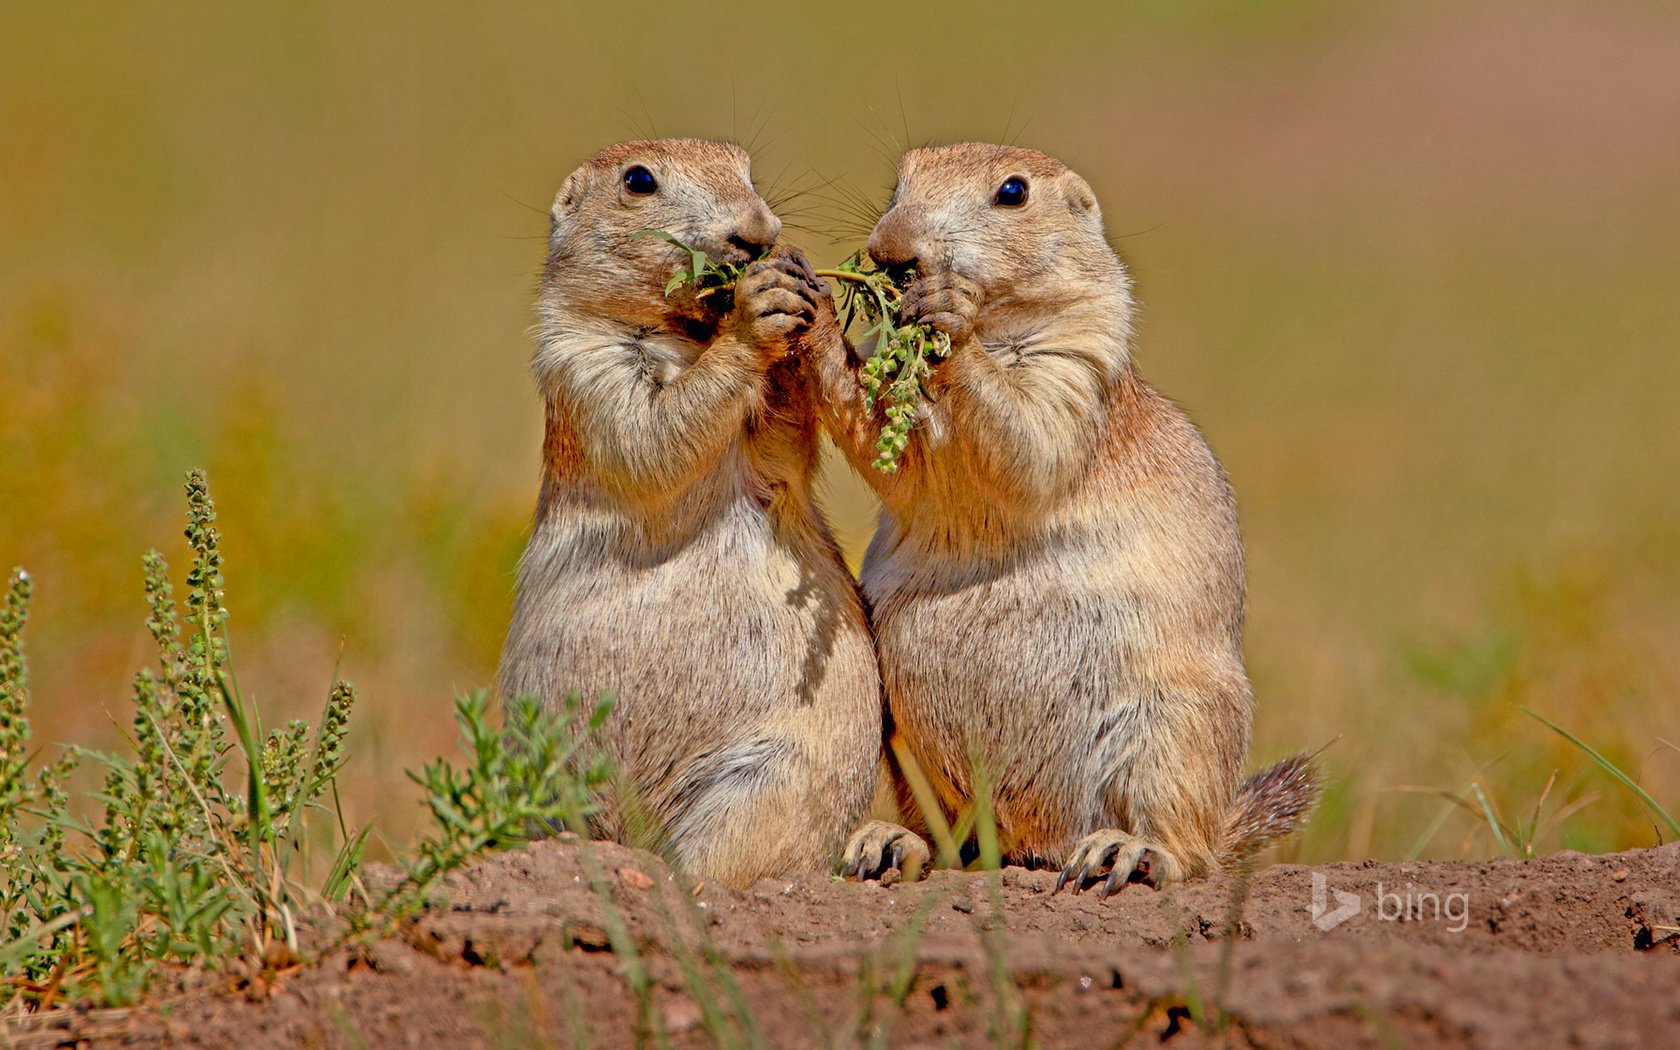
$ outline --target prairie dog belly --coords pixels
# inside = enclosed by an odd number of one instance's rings
[[[1145,622],[1145,584],[1128,573],[1124,545],[1113,535],[1092,534],[1077,544],[1059,535],[1057,548],[1044,547],[987,564],[971,559],[946,563],[924,552],[872,551],[863,573],[894,724],[952,810],[974,796],[974,763],[983,763],[991,778],[1004,845],[1053,843],[1077,834],[1098,817],[1097,780],[1126,739],[1138,733],[1144,692],[1138,673],[1148,660],[1141,650],[1153,627]],[[1077,559],[1060,552],[1075,546]]]
[[[660,777],[688,758],[754,734],[782,735],[785,721],[799,714],[835,722],[836,747],[860,732],[867,737],[868,715],[878,703],[873,654],[859,608],[846,593],[813,581],[832,571],[821,551],[802,552],[781,544],[759,505],[743,495],[727,502],[705,521],[669,543],[652,542],[622,516],[569,506],[541,525],[521,569],[520,605],[510,643],[504,694],[536,693],[553,705],[575,692],[589,705],[600,692],[612,693],[617,703],[605,735],[632,776]]]

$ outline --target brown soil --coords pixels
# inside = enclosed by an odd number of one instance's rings
[[[39,1046],[85,1039],[191,1046],[512,1046],[631,1045],[638,1034],[638,1008],[585,865],[596,863],[652,982],[652,1025],[675,1046],[706,1046],[718,1031],[774,1045],[978,1045],[1012,1040],[1010,1025],[1024,1012],[1038,1045],[1421,1046],[1662,1046],[1680,1038],[1680,844],[1602,857],[1565,853],[1529,862],[1281,865],[1161,892],[1133,885],[1114,897],[1052,895],[1053,873],[1009,868],[1001,876],[1002,929],[995,921],[988,875],[943,871],[916,885],[863,885],[813,878],[758,883],[744,892],[710,884],[688,889],[652,856],[616,847],[547,842],[492,858],[455,880],[442,903],[396,937],[238,988],[202,993],[165,1011],[123,1017],[65,1012],[11,1036]],[[1332,914],[1343,892],[1360,896],[1360,910],[1326,932],[1311,917],[1315,876],[1321,875]],[[726,971],[756,1029],[740,1036],[718,971]],[[998,1004],[999,964],[1022,1013]],[[1239,936],[1222,937],[1240,898]]]

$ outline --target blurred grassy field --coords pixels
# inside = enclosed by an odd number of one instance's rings
[[[526,373],[533,286],[551,194],[578,160],[608,142],[652,132],[752,141],[760,183],[783,188],[829,180],[882,200],[905,142],[1013,138],[1066,159],[1093,183],[1143,299],[1142,369],[1198,419],[1235,479],[1250,550],[1250,664],[1260,697],[1255,762],[1333,739],[1329,801],[1292,858],[1487,855],[1497,847],[1482,823],[1411,787],[1484,790],[1508,817],[1526,816],[1557,769],[1537,845],[1600,849],[1652,842],[1652,819],[1574,749],[1520,712],[1526,704],[1580,733],[1678,809],[1680,713],[1680,13],[1670,4],[1147,3],[1120,5],[883,5],[613,9],[518,3],[397,9],[371,5],[10,5],[0,19],[0,563],[29,565],[39,583],[31,641],[40,737],[110,746],[128,717],[127,678],[147,657],[138,553],[179,550],[181,473],[204,464],[221,504],[240,678],[274,719],[316,708],[336,667],[364,689],[347,777],[351,814],[402,840],[420,813],[401,771],[451,745],[451,695],[491,681],[537,476],[540,413]],[[829,260],[856,247],[821,199],[790,205],[791,239]],[[828,504],[850,549],[865,543],[874,511],[856,481],[832,471]]]

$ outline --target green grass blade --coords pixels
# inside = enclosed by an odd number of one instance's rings
[[[1606,757],[1574,734],[1529,708],[1523,707],[1525,712],[1566,739],[1588,755],[1604,770],[1631,790],[1670,830],[1676,837],[1680,839],[1680,823],[1637,783]]]
[[[1511,856],[1511,850],[1505,832],[1503,824],[1495,813],[1489,800],[1477,782],[1472,782],[1471,789],[1475,795],[1479,804],[1482,816],[1493,834],[1502,855]]]
[[[321,893],[328,901],[338,901],[343,899],[361,862],[366,842],[371,831],[371,825],[367,825],[353,838],[346,841],[340,849],[329,872],[323,882]]]
[[[1424,851],[1452,814],[1459,800],[1454,797],[1448,800],[1410,848],[1403,856],[1403,860],[1409,861],[1416,860]]]
[[[960,865],[960,845],[954,837],[936,793],[903,739],[895,733],[889,742],[889,747],[911,792],[934,841],[937,852],[936,864],[941,867],[955,867]]]

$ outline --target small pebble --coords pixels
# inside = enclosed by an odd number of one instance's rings
[[[703,1018],[700,1008],[689,999],[680,999],[666,1004],[662,1010],[662,1017],[666,1033],[677,1034],[691,1030],[700,1024]]]

